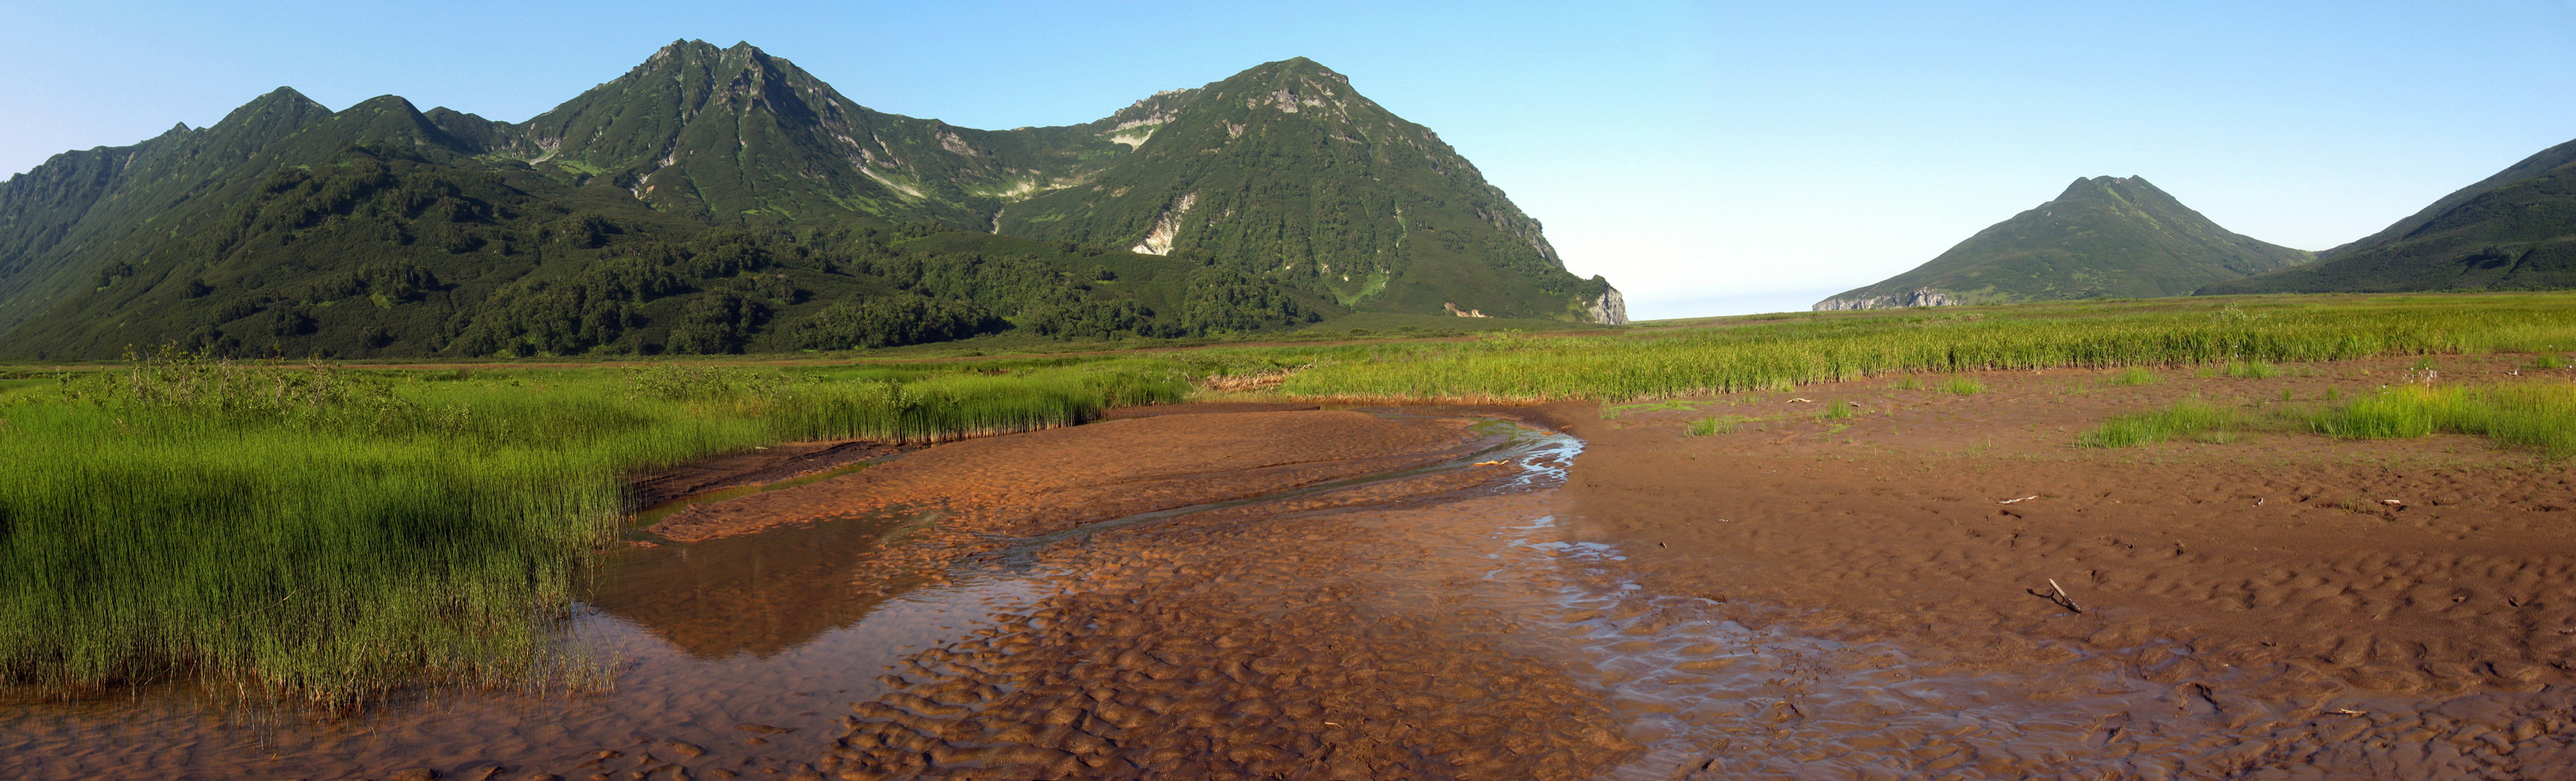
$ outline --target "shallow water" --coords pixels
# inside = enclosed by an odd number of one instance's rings
[[[684,741],[750,767],[788,767],[829,745],[846,702],[883,693],[878,677],[900,657],[983,625],[986,615],[1028,599],[1024,583],[1008,578],[975,578],[881,595],[859,585],[880,537],[910,519],[842,520],[689,546],[642,549],[619,555],[566,628],[566,643],[614,673],[613,689],[596,693],[535,695],[501,692],[427,692],[344,716],[262,707],[176,687],[132,692],[103,702],[0,708],[0,748],[17,777],[35,779],[146,777],[207,778],[380,775],[423,766],[452,777],[494,765],[571,769],[598,750],[674,755],[665,741]]]
[[[1374,599],[1474,605],[1502,616],[1510,650],[1549,660],[1609,704],[1637,751],[1606,778],[2015,776],[2079,771],[2152,775],[2175,760],[2223,751],[2233,735],[2282,715],[2219,711],[2205,689],[2151,683],[2156,649],[2144,649],[2127,675],[2054,668],[2043,661],[2009,675],[1944,667],[1887,644],[1843,643],[1730,622],[1722,598],[1657,592],[1627,576],[1618,546],[1580,539],[1544,507],[1584,447],[1572,436],[1491,420],[1484,449],[1449,463],[1236,501],[1156,511],[1016,541],[929,582],[882,581],[879,554],[885,542],[937,522],[933,514],[844,519],[686,545],[640,547],[615,554],[566,630],[566,646],[603,662],[614,684],[598,693],[429,692],[341,717],[259,707],[184,688],[142,689],[92,703],[0,706],[0,767],[24,779],[382,776],[413,767],[469,779],[496,765],[571,773],[647,770],[684,759],[690,768],[793,772],[829,753],[845,734],[850,705],[894,695],[907,659],[957,643],[1051,596],[1081,589],[1079,574],[1053,569],[1041,552],[1118,529],[1502,460],[1514,471],[1484,488],[1539,497],[1508,512],[1404,507],[1377,510],[1392,525],[1418,524],[1432,555]]]
[[[581,693],[424,692],[343,715],[274,707],[183,686],[154,687],[80,703],[0,705],[0,753],[13,777],[30,779],[366,776],[426,767],[448,777],[477,777],[490,766],[574,771],[603,750],[622,754],[604,766],[631,767],[642,754],[672,760],[678,740],[742,770],[793,769],[831,746],[848,705],[888,693],[881,677],[905,657],[970,633],[1039,597],[1039,581],[1059,574],[1035,568],[1029,552],[1103,531],[1206,511],[1381,482],[1497,459],[1522,465],[1514,485],[1540,488],[1562,480],[1580,441],[1506,423],[1480,424],[1491,445],[1453,463],[1328,483],[1256,498],[1146,513],[1025,540],[954,572],[942,583],[880,581],[873,566],[883,541],[935,522],[935,514],[835,520],[685,545],[638,546],[612,555],[565,629],[565,647],[613,677],[607,690]]]

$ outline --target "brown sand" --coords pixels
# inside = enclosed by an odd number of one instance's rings
[[[890,695],[855,704],[835,747],[807,761],[697,743],[611,751],[569,777],[990,778],[2576,778],[2576,538],[2569,468],[2468,437],[2352,444],[2285,430],[2119,451],[2072,448],[2076,434],[2113,415],[2155,409],[2192,394],[2262,416],[2404,379],[2407,361],[2304,365],[2271,379],[2198,378],[2174,369],[2158,384],[2118,388],[2105,372],[1990,373],[1972,396],[1893,388],[1894,378],[1694,401],[1695,409],[1574,405],[1435,413],[1504,415],[1572,430],[1589,444],[1562,488],[1510,488],[1511,464],[1448,470],[1231,506],[1034,544],[1027,540],[1138,513],[1244,498],[1446,461],[1493,444],[1459,420],[1242,405],[1129,412],[1092,426],[941,445],[845,477],[681,510],[654,528],[674,541],[709,540],[818,519],[933,510],[933,530],[891,540],[879,564],[781,562],[863,591],[967,561],[1000,564],[1039,595],[893,669]],[[705,653],[773,650],[813,630],[762,615]],[[2564,383],[2569,372],[2507,374],[2512,357],[2442,359],[2444,377]],[[775,610],[761,583],[688,584],[738,613]],[[1686,424],[1711,413],[1757,417],[1733,433],[1692,438]],[[1832,401],[1861,402],[1854,418],[1815,418]]]
[[[2075,435],[2113,415],[2154,409],[2193,394],[2254,416],[2402,378],[2406,364],[2387,361],[2299,367],[2269,380],[2167,374],[2159,384],[2117,388],[2104,372],[1995,373],[1970,397],[1860,383],[1704,400],[1699,410],[1596,411],[1564,404],[1525,415],[1564,422],[1590,443],[1561,497],[1575,537],[1628,552],[1616,568],[1642,588],[1569,621],[1622,639],[1606,651],[1664,663],[1616,675],[1585,667],[1600,648],[1479,645],[1459,639],[1545,635],[1555,618],[1494,608],[1462,585],[1451,517],[1509,515],[1470,497],[1396,514],[1300,508],[1293,528],[1253,507],[1110,535],[1062,556],[1064,568],[1095,575],[986,637],[923,658],[903,683],[948,698],[862,704],[849,746],[826,763],[857,778],[1032,773],[1070,777],[1534,777],[1622,768],[1643,777],[2235,777],[2576,778],[2576,702],[2567,686],[2576,625],[2576,541],[2559,514],[2576,503],[2565,468],[2468,438],[2352,444],[2285,429],[2121,451],[2072,448]],[[1451,736],[1381,732],[1376,738],[1468,761],[1414,762],[1394,753],[1336,767],[1312,716],[1255,703],[1252,726],[1220,729],[1239,686],[1304,703],[1382,695],[1385,682],[1309,677],[1393,660],[1470,681],[1468,688],[1393,694],[1434,710],[1504,708],[1507,727],[1472,726]],[[1602,706],[1629,724],[1623,751],[1578,752],[1543,711],[1552,703],[1579,722]],[[1352,613],[1371,588],[1473,607],[1388,626]],[[1554,738],[1545,773],[1523,769],[1531,756],[1485,765],[1505,733]],[[1565,694],[1505,705],[1475,700],[1495,677],[1558,683]],[[1687,421],[1716,412],[1775,418],[1718,437],[1685,436]],[[1389,639],[1402,651],[1316,667],[1312,651]],[[2511,359],[2451,359],[2447,374],[2564,382],[2547,374],[2503,375]],[[1337,590],[1335,574],[1384,570],[1391,557],[1415,569]],[[1815,420],[1823,401],[1861,401],[1867,413],[1847,420]],[[1423,718],[1366,709],[1360,732]],[[1129,709],[1155,696],[1202,698],[1178,710]],[[1245,660],[1281,660],[1261,675],[1213,675]]]
[[[920,448],[915,445],[894,445],[862,440],[784,443],[698,461],[632,481],[629,485],[639,507],[649,509],[678,499],[729,489],[763,485],[824,472],[864,462],[888,459]]]
[[[650,528],[654,533],[683,542],[752,532],[778,525],[901,507],[936,507],[944,511],[946,532],[1028,535],[1149,511],[1256,496],[1318,483],[1436,463],[1466,451],[1476,440],[1459,420],[1394,420],[1348,411],[1286,411],[1224,415],[1222,425],[1207,424],[1208,416],[1154,416],[956,443],[934,448],[844,478],[682,510]]]
[[[1887,642],[1948,665],[2026,675],[2063,667],[2135,675],[2189,694],[2176,702],[2229,714],[2220,724],[2195,726],[2234,741],[2225,758],[2170,747],[2169,761],[2239,771],[2298,768],[2340,777],[2571,777],[2569,686],[2576,641],[2576,493],[2568,467],[2464,437],[2359,444],[2282,430],[2223,444],[2182,442],[2121,451],[2070,448],[2075,435],[2113,415],[2155,409],[2190,395],[2252,410],[2311,405],[2331,386],[2346,395],[2405,378],[2406,361],[2306,365],[2275,379],[2195,378],[2177,369],[2152,386],[2112,387],[2107,371],[1987,374],[1991,391],[1969,397],[1894,388],[1892,380],[1727,397],[1696,411],[1644,410],[1573,426],[1591,443],[1568,488],[1578,523],[1634,552],[1635,575],[1651,590],[1709,596],[1735,621],[1850,641]],[[2444,377],[2566,383],[2566,371],[2510,374],[2517,357],[2444,359]],[[1690,438],[1684,425],[1706,414],[1798,417],[1748,425],[1731,434]],[[1861,402],[1864,413],[1838,422],[1812,417],[1826,401]]]

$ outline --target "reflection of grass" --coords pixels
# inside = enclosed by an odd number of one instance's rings
[[[1946,381],[1939,389],[1943,392],[1959,395],[1972,395],[1983,392],[1988,388],[1984,384],[1976,380],[1963,377],[1955,377]]]
[[[134,367],[75,379],[53,394],[17,393],[0,414],[0,620],[0,683],[82,686],[195,672],[316,700],[339,701],[414,682],[521,682],[543,672],[544,621],[568,608],[573,578],[627,508],[620,476],[771,441],[855,437],[927,439],[1078,423],[1108,404],[1178,399],[1189,385],[1167,362],[1123,360],[992,375],[943,369],[893,381],[732,369],[664,367],[625,374],[595,370],[362,373],[328,368],[254,367],[168,354]]]
[[[2152,372],[2142,367],[2129,367],[2112,377],[2109,382],[2114,385],[2125,386],[2134,386],[2151,384],[2159,381],[2159,377]]]
[[[2311,429],[2337,437],[2373,439],[2418,437],[2437,432],[2482,435],[2512,444],[2534,447],[2553,460],[2576,455],[2576,385],[2553,383],[2516,383],[2503,385],[2438,387],[2402,386],[2388,389],[2310,418]]]
[[[2232,441],[2239,419],[2233,411],[2220,409],[2196,397],[2180,401],[2166,409],[2153,412],[2114,417],[2099,427],[2080,436],[2078,442],[2080,446],[2109,448],[2128,447],[2166,441],[2177,436],[2191,436],[2207,441]]]

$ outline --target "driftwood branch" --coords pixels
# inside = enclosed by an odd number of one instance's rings
[[[2072,613],[2084,613],[2084,608],[2076,605],[2076,599],[2066,594],[2066,588],[2059,584],[2055,577],[2048,577],[2048,590],[2054,590],[2048,597],[2048,601],[2052,601]]]

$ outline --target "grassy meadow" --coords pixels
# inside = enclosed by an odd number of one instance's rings
[[[236,363],[171,352],[101,367],[0,370],[0,526],[0,681],[65,693],[191,675],[319,702],[344,703],[416,683],[526,684],[548,676],[549,622],[567,608],[587,562],[631,511],[624,478],[713,454],[779,441],[844,437],[923,441],[1085,423],[1106,406],[1180,401],[1197,380],[1253,379],[1269,393],[1306,399],[1489,402],[1577,399],[1615,404],[1893,376],[1907,386],[1971,395],[1986,388],[1961,371],[2129,366],[2116,383],[2156,383],[2158,371],[2262,376],[2274,363],[2440,353],[2533,352],[2550,361],[2576,347],[2576,293],[2199,299],[1758,316],[1537,335],[1509,331],[1337,343],[1201,346],[1039,357],[918,360],[919,349],[782,357],[769,365],[659,364],[391,368]],[[2568,399],[2446,388],[2386,392],[2316,418],[2315,429],[2343,436],[2403,436],[2437,430],[2485,433],[2564,454],[2576,448]],[[2091,444],[2111,446],[2226,429],[2213,410],[2179,407],[2129,419]],[[1687,433],[1706,436],[1734,429],[1741,421],[1710,416]]]
[[[761,443],[815,438],[937,439],[1083,423],[1105,406],[1176,400],[1187,381],[1162,362],[1114,360],[1065,365],[1031,362],[952,369],[823,368],[792,372],[669,365],[630,369],[364,372],[326,367],[253,366],[168,353],[115,370],[67,375],[50,388],[20,382],[0,393],[0,532],[0,676],[11,682],[70,690],[195,673],[296,697],[337,703],[414,681],[531,682],[544,672],[545,620],[566,608],[584,560],[629,509],[620,477]]]
[[[2308,421],[2311,430],[2333,436],[2358,439],[2412,438],[2441,433],[2487,436],[2503,443],[2532,448],[2551,460],[2576,457],[2576,384],[2553,383],[2497,385],[2402,385],[2357,399],[2342,407],[2314,415]]]
[[[1723,320],[1694,327],[1638,328],[1612,334],[1541,337],[1491,335],[1471,341],[1395,342],[1325,348],[1213,348],[1192,354],[1211,364],[1227,357],[1256,366],[1313,365],[1278,388],[1281,393],[1312,398],[1510,402],[1570,399],[1622,402],[1752,390],[1781,390],[1809,383],[1848,381],[1892,374],[2075,367],[2200,366],[2239,376],[2261,376],[2276,362],[2337,360],[2392,355],[2576,350],[2576,294],[2523,294],[2302,297],[2215,300],[2185,299],[1787,315]]]

